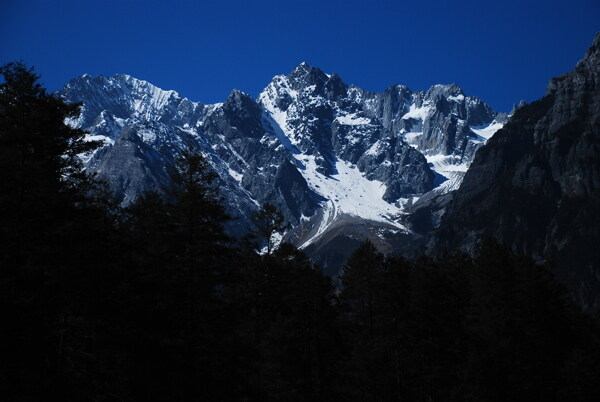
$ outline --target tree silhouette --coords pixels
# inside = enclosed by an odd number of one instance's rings
[[[7,328],[2,334],[3,359],[12,367],[2,373],[2,381],[10,390],[9,395],[52,395],[72,374],[73,362],[83,358],[81,349],[75,346],[78,341],[73,330],[74,318],[81,310],[81,287],[88,279],[80,275],[81,256],[93,251],[83,240],[80,232],[89,222],[90,233],[100,227],[91,224],[94,215],[85,210],[93,182],[84,172],[78,155],[92,151],[99,143],[85,141],[85,132],[68,126],[64,121],[79,115],[79,105],[68,105],[58,98],[47,93],[38,81],[40,77],[22,63],[10,63],[0,67],[0,73],[4,80],[0,85],[0,267],[0,296],[7,319]],[[92,272],[95,265],[91,263],[87,268]]]
[[[285,223],[284,217],[278,209],[274,205],[267,202],[262,205],[261,209],[254,214],[252,218],[253,226],[250,236],[254,239],[258,239],[265,244],[267,256],[272,253],[274,245],[274,236],[278,233],[282,233],[289,228],[289,225]]]

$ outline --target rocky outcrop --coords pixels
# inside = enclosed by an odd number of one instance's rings
[[[600,290],[600,213],[600,33],[585,56],[571,72],[553,79],[548,86],[547,94],[538,101],[518,108],[505,126],[478,151],[471,166],[448,208],[439,229],[433,232],[427,246],[430,252],[436,252],[444,248],[460,248],[472,252],[484,237],[492,236],[509,245],[516,252],[527,254],[550,265],[582,304],[590,307],[598,305]]]

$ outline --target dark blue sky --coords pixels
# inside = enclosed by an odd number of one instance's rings
[[[436,83],[457,83],[470,95],[478,96],[500,111],[507,111],[521,99],[531,101],[543,95],[548,79],[571,70],[590,44],[596,31],[600,31],[600,0],[521,1],[352,1],[237,1],[128,1],[0,0],[0,63],[20,59],[35,67],[48,89],[57,89],[70,79],[83,73],[108,75],[126,73],[148,81],[164,89],[174,89],[192,100],[207,103],[221,102],[234,87],[256,96],[275,74],[287,73],[303,60],[329,73],[336,72],[347,82],[374,91],[379,91],[397,82],[416,90],[425,89]]]

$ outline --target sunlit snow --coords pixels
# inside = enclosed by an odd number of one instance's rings
[[[235,171],[230,168],[229,167],[228,172],[237,182],[241,184],[241,183],[243,176],[243,175]]]
[[[409,119],[411,118],[420,120],[424,121],[425,119],[428,115],[431,109],[430,105],[425,104],[420,107],[418,107],[414,104],[410,105],[409,111],[406,114],[402,116],[402,119]]]
[[[433,170],[441,174],[449,172],[466,172],[470,164],[463,162],[461,157],[454,155],[434,154],[436,155],[425,155],[426,158],[432,169]]]
[[[356,117],[358,116],[351,114],[347,114],[349,115],[339,116],[334,119],[341,124],[348,125],[366,125],[371,123],[370,119],[362,117]]]
[[[363,219],[387,223],[405,231],[404,226],[394,221],[394,218],[401,214],[401,209],[384,201],[382,197],[386,190],[386,186],[382,182],[367,180],[358,169],[343,161],[338,160],[335,164],[336,174],[329,176],[323,175],[317,171],[318,166],[313,155],[295,155],[296,159],[303,165],[301,172],[309,185],[313,190],[328,200],[323,205],[323,216],[316,234],[300,247],[306,247],[321,234],[340,216],[344,214],[363,218]]]
[[[481,137],[486,141],[490,139],[493,135],[497,131],[502,128],[504,124],[494,121],[489,125],[487,126],[477,127],[475,128],[471,127],[471,130]]]
[[[457,102],[461,102],[465,100],[465,96],[461,94],[457,95],[454,95],[448,96],[448,100],[451,101]]]

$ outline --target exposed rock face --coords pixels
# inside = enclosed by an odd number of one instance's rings
[[[459,184],[475,150],[502,124],[504,117],[476,98],[467,96],[455,85],[438,85],[425,92],[414,92],[401,85],[391,86],[382,93],[373,93],[344,83],[340,77],[302,63],[287,75],[276,76],[256,100],[235,89],[222,104],[208,105],[192,102],[173,91],[164,91],[131,76],[93,77],[86,75],[69,82],[59,94],[69,102],[83,102],[83,113],[79,119],[71,121],[72,125],[90,130],[90,139],[105,139],[106,145],[86,160],[87,168],[107,180],[125,205],[146,190],[164,190],[170,183],[169,169],[182,150],[190,146],[203,153],[220,177],[219,185],[229,213],[237,218],[228,229],[237,236],[243,233],[253,211],[265,201],[276,204],[293,228],[285,238],[306,249],[310,245],[327,255],[327,244],[338,235],[357,241],[365,237],[377,238],[382,249],[390,249],[394,233],[403,238],[410,237],[410,231],[402,222],[406,208],[415,198],[433,190],[438,194],[451,190]]]
[[[581,303],[590,307],[599,304],[600,284],[600,148],[600,33],[592,46],[572,72],[553,79],[549,84],[546,96],[537,101],[519,108],[505,126],[477,152],[474,160],[442,221],[440,229],[434,232],[428,242],[428,251],[434,252],[444,248],[460,248],[472,252],[484,236],[492,236],[510,245],[514,251],[527,254],[554,267]]]
[[[423,155],[408,144],[399,133],[395,133],[384,127],[381,117],[377,110],[372,109],[371,104],[379,100],[379,96],[356,88],[346,86],[337,75],[327,75],[320,70],[303,63],[288,76],[277,76],[259,97],[259,101],[273,118],[294,147],[302,154],[314,156],[317,172],[326,175],[336,174],[336,162],[341,161],[357,166],[367,179],[383,182],[386,188],[383,199],[392,203],[402,197],[424,193],[433,187],[434,177]]]

